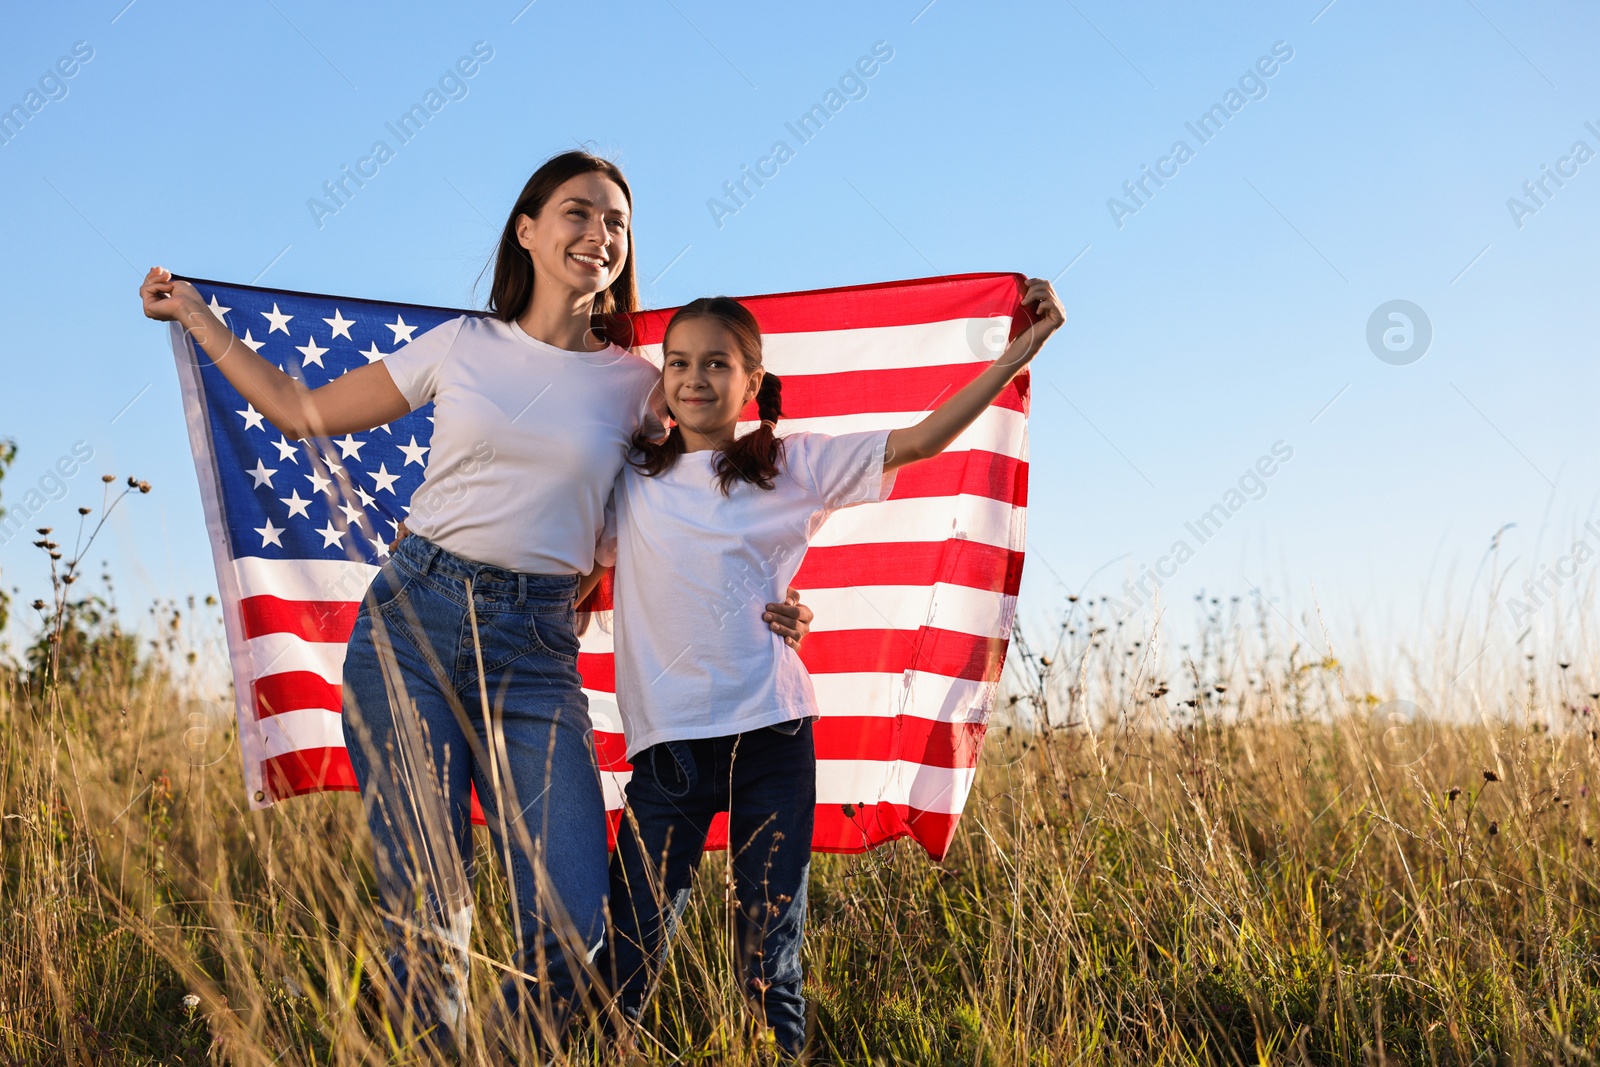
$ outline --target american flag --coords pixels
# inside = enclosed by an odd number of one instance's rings
[[[794,582],[817,617],[800,653],[813,678],[821,715],[814,732],[819,765],[814,848],[854,853],[909,835],[938,858],[947,850],[972,784],[1013,621],[1024,554],[1029,380],[1024,373],[941,457],[899,470],[890,499],[838,512],[821,528]],[[240,396],[180,329],[171,335],[219,583],[235,685],[246,786],[255,808],[307,792],[356,789],[340,729],[342,660],[359,603],[425,474],[432,430],[431,405],[371,431],[303,442],[289,441]],[[785,430],[837,433],[908,426],[981,371],[1027,314],[1019,305],[1021,275],[976,274],[745,298],[764,331],[766,366],[784,379]],[[314,387],[389,354],[461,311],[192,280],[216,315],[260,355]],[[596,732],[597,753],[614,828],[629,773],[615,697],[608,586],[602,586],[584,607],[593,613],[578,659]],[[668,309],[634,316],[636,350],[659,365]],[[725,845],[725,824],[713,827],[713,848]]]

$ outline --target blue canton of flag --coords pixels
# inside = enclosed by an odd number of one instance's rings
[[[204,353],[196,350],[228,547],[233,557],[252,556],[270,559],[337,559],[379,564],[424,477],[433,427],[431,403],[381,428],[337,437],[291,441],[245,401]],[[460,311],[328,298],[196,281],[196,286],[213,312],[257,353],[312,389],[357,368],[378,361]]]

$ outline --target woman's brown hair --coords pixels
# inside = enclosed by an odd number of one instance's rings
[[[537,217],[548,200],[565,181],[587,173],[600,173],[618,186],[632,211],[631,189],[617,164],[587,152],[574,150],[551,157],[532,174],[510,211],[496,255],[488,305],[490,313],[505,323],[518,319],[528,308],[533,298],[535,275],[530,255],[517,239],[517,219],[522,215]],[[631,216],[627,227],[628,255],[610,287],[596,295],[591,312],[602,335],[624,347],[631,346],[631,323],[627,316],[639,308]]]
[[[772,490],[782,456],[782,441],[774,434],[777,421],[783,417],[780,378],[769,372],[764,374],[755,399],[761,422],[756,429],[735,439],[715,457],[714,467],[722,493],[728,496],[735,481],[747,481],[764,490]],[[762,344],[760,328],[753,314],[741,303],[730,297],[700,298],[676,310],[663,334],[663,351],[674,327],[693,318],[710,318],[729,330],[737,343],[746,373],[762,369]],[[646,476],[656,476],[671,468],[686,448],[682,434],[675,421],[664,441],[652,441],[642,429],[634,435],[630,462]]]

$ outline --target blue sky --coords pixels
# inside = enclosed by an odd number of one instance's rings
[[[0,243],[7,251],[0,297],[0,432],[21,446],[0,496],[14,504],[81,441],[95,457],[37,521],[67,528],[78,503],[98,503],[101,470],[147,477],[157,488],[116,517],[103,544],[127,604],[211,590],[214,579],[165,331],[140,317],[135,287],[153,262],[193,275],[336,294],[453,305],[481,304],[476,282],[515,191],[545,156],[580,143],[618,158],[636,189],[636,241],[647,302],[664,307],[705,293],[789,290],[977,270],[1015,270],[1056,278],[1071,319],[1036,364],[1026,618],[1045,619],[1068,589],[1111,595],[1186,539],[1194,549],[1162,591],[1185,620],[1193,592],[1268,590],[1291,615],[1319,598],[1339,626],[1414,640],[1423,607],[1466,585],[1496,529],[1519,568],[1554,559],[1595,510],[1600,481],[1591,444],[1596,375],[1595,233],[1600,232],[1600,159],[1577,163],[1574,142],[1600,152],[1594,6],[1469,0],[1397,8],[1364,0],[1283,4],[1123,5],[1094,0],[1006,8],[953,0],[807,5],[783,12],[681,1],[585,4],[548,0],[358,9],[279,0],[232,5],[118,0],[13,11],[0,42],[0,105],[45,102],[0,149]],[[307,204],[480,42],[493,56],[447,90],[455,97],[335,214],[315,218]],[[893,51],[842,110],[735,214],[717,218],[707,202],[758,160],[874,46]],[[1366,340],[1373,310],[1397,298],[1419,306],[1433,329],[1427,353],[1403,366],[1379,360]],[[1293,452],[1203,546],[1187,529],[1280,442]],[[39,553],[19,539],[0,547],[0,581],[31,599],[45,583]],[[1204,144],[1187,128],[1244,79],[1239,108]],[[1178,171],[1136,205],[1122,190],[1147,167]],[[1532,201],[1522,191],[1546,166],[1571,174]],[[1193,157],[1163,163],[1182,139]]]

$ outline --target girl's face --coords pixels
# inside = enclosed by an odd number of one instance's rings
[[[621,272],[629,254],[629,208],[621,189],[610,179],[595,171],[573,177],[559,186],[541,208],[537,218],[522,214],[517,220],[517,240],[529,254],[539,283],[553,283],[587,296],[605,291]]]
[[[705,443],[720,446],[732,440],[739,413],[757,393],[764,370],[747,371],[734,334],[714,318],[697,317],[675,324],[666,339],[662,382],[665,400],[684,433],[708,439]]]

